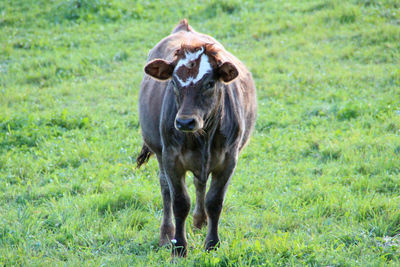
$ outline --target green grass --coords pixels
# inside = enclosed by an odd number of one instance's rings
[[[60,0],[48,1],[2,0],[0,7],[0,265],[67,265],[71,266],[168,265],[171,259],[169,249],[157,247],[162,206],[157,176],[158,168],[155,158],[139,171],[134,168],[135,158],[141,146],[137,107],[139,88],[148,51],[162,38],[168,34],[179,20],[186,17],[196,30],[213,35],[250,68],[256,81],[259,110],[256,128],[249,146],[244,150],[228,191],[220,224],[222,244],[218,252],[206,253],[202,248],[206,231],[193,232],[191,216],[188,220],[189,257],[176,261],[178,265],[216,266],[249,265],[378,266],[400,264],[400,5],[397,0],[311,1],[184,1]],[[194,203],[194,185],[189,181],[189,190]]]

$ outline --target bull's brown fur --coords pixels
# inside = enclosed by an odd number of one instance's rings
[[[142,81],[139,99],[139,115],[144,145],[137,161],[139,166],[147,161],[152,152],[157,156],[160,170],[160,181],[164,207],[160,245],[167,244],[172,238],[176,240],[173,255],[186,255],[187,244],[185,230],[185,221],[190,209],[190,201],[185,184],[185,173],[190,170],[194,175],[194,182],[196,189],[196,203],[193,222],[194,226],[200,228],[208,221],[208,231],[205,244],[207,250],[215,248],[219,245],[218,223],[227,186],[234,171],[239,153],[247,142],[254,126],[256,115],[256,99],[254,82],[250,73],[238,59],[224,49],[222,45],[210,36],[196,32],[189,25],[186,20],[182,20],[169,36],[160,41],[150,52],[145,70],[146,74]],[[194,79],[199,73],[200,56],[179,66],[183,69],[174,69],[181,60],[185,60],[187,53],[205,53],[212,69],[203,70],[202,76]],[[206,183],[211,173],[212,179],[209,190],[206,196]],[[175,226],[172,221],[172,212],[175,218]],[[176,79],[185,82],[180,85]]]

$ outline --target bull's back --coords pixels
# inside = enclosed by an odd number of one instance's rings
[[[161,107],[165,90],[165,84],[164,84],[153,79],[146,75],[145,75],[142,81],[141,88],[139,96],[139,119],[141,127],[142,134],[144,141],[151,150],[157,153],[161,151],[161,140],[159,130],[159,124],[161,111]]]
[[[246,71],[246,78],[241,81],[244,88],[243,93],[243,98],[244,122],[245,125],[243,137],[240,147],[241,151],[246,145],[254,128],[256,119],[257,107],[256,94],[255,85],[250,72]]]

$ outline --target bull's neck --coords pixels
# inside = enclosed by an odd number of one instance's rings
[[[223,103],[222,90],[220,90],[218,94],[218,99],[214,109],[210,114],[210,116],[206,119],[205,124],[205,136],[204,145],[202,148],[201,174],[199,178],[202,182],[206,182],[208,178],[208,174],[210,173],[212,147],[214,138],[220,124],[222,110],[223,108]]]

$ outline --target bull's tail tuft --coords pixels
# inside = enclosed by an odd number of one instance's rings
[[[143,144],[141,151],[139,155],[136,160],[137,165],[137,169],[138,168],[142,167],[140,166],[148,162],[149,159],[153,153],[150,149],[146,144]]]

